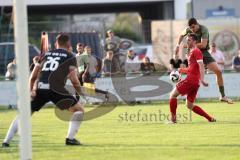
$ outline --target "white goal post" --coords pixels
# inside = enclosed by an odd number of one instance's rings
[[[30,110],[30,91],[29,93],[30,88],[28,83],[29,73],[29,63],[28,36],[27,15],[27,11],[26,0],[14,0],[13,2],[14,32],[15,50],[16,56],[17,72],[17,81],[16,79],[17,87],[17,104],[19,111],[19,115],[20,119],[19,123],[20,139],[20,159],[23,160],[31,160],[32,158],[32,154],[31,131],[31,126],[30,119],[31,115]]]

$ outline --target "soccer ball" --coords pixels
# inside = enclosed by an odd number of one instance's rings
[[[180,73],[177,71],[172,71],[170,74],[170,80],[174,83],[178,83],[176,82],[180,81],[181,77]]]

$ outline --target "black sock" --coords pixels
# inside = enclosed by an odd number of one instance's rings
[[[219,86],[219,90],[221,94],[222,97],[225,97],[224,86]]]

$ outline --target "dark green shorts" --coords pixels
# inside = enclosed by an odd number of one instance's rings
[[[202,50],[203,58],[203,62],[206,66],[207,65],[212,62],[216,62],[215,61],[214,59],[208,51],[209,50]]]

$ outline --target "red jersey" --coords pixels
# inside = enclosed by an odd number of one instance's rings
[[[186,79],[194,83],[199,83],[200,77],[200,70],[198,62],[201,61],[203,61],[203,57],[202,52],[197,48],[195,48],[191,50],[188,56],[188,62],[189,66],[187,71],[187,75]]]

